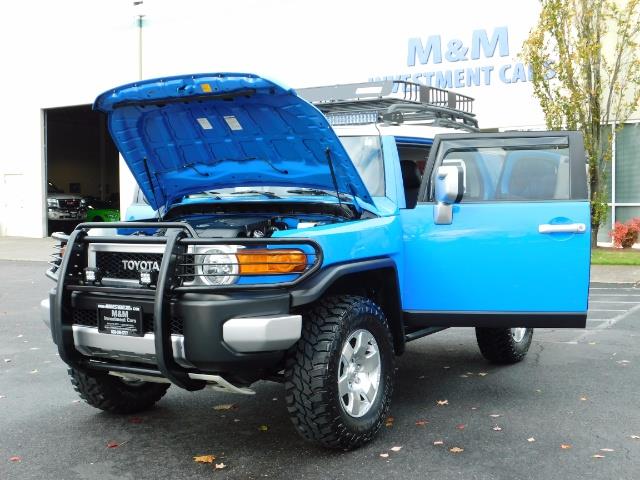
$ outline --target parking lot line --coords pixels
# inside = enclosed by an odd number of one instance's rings
[[[632,304],[636,305],[640,304],[640,302],[622,301],[610,301],[598,300],[594,300],[589,303],[597,303],[616,304]]]
[[[589,312],[625,312],[629,309],[589,309]]]
[[[640,293],[636,294],[609,294],[595,293],[590,295],[590,297],[635,297],[640,298]]]
[[[590,290],[612,290],[621,291],[625,290],[640,291],[640,288],[636,287],[620,287],[622,288],[614,287],[590,287]]]

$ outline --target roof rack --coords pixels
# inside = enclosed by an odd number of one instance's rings
[[[461,129],[469,131],[478,131],[478,121],[472,111],[474,98],[446,90],[401,80],[385,80],[372,82],[305,88],[296,90],[299,96],[313,104],[326,115],[331,125],[357,125],[382,122],[387,124],[396,125],[404,123]]]

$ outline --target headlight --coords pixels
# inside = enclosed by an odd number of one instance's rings
[[[234,283],[238,280],[239,267],[238,266],[238,260],[235,254],[237,247],[225,245],[219,245],[214,247],[206,248],[199,252],[197,272],[204,283],[211,285],[224,285]]]
[[[52,198],[47,198],[47,206],[50,208],[58,208],[59,206],[59,204],[58,199]]]

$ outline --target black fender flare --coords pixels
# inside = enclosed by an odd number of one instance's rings
[[[393,307],[387,306],[387,311],[394,339],[394,347],[397,355],[403,354],[405,343],[405,332],[399,282],[396,264],[390,257],[381,257],[354,261],[331,265],[321,270],[294,288],[290,290],[291,307],[298,307],[309,304],[319,299],[337,281],[346,276],[368,271],[389,270],[394,271],[394,276],[389,286],[393,289],[396,301],[392,303]]]

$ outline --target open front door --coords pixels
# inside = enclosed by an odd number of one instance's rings
[[[585,160],[582,136],[576,132],[515,132],[479,134],[451,134],[436,136],[424,176],[416,208],[401,210],[405,243],[404,283],[402,303],[408,327],[441,326],[529,327],[584,327],[586,322],[590,258],[590,210],[587,188]],[[461,195],[448,205],[436,201],[436,183],[454,166],[462,186]]]

